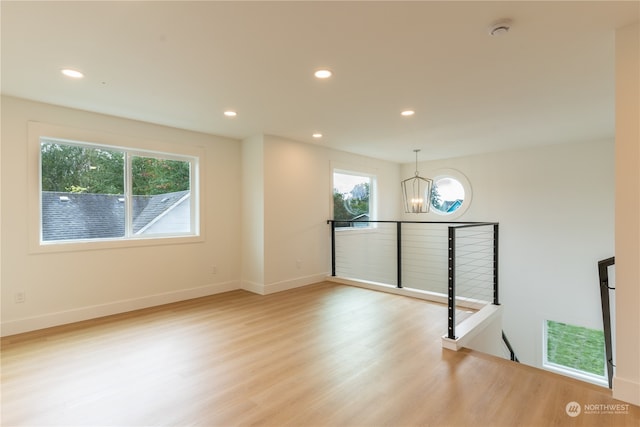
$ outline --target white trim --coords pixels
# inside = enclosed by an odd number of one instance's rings
[[[440,221],[456,221],[467,212],[471,204],[473,196],[472,186],[468,178],[461,172],[455,169],[449,168],[436,169],[432,174],[431,172],[434,187],[438,179],[448,178],[452,178],[458,181],[463,187],[465,192],[465,196],[462,204],[458,209],[451,213],[443,213],[439,212],[432,206],[428,214],[429,220]]]
[[[603,360],[605,375],[601,376],[577,369],[555,363],[548,360],[548,322],[560,323],[572,326],[580,327],[586,329],[594,329],[589,327],[580,325],[573,322],[565,322],[544,318],[542,324],[542,350],[540,367],[545,370],[569,377],[601,386],[608,387],[608,381],[606,371],[606,361]]]
[[[475,337],[487,327],[496,316],[501,315],[502,310],[502,306],[498,305],[488,304],[479,311],[475,313],[456,326],[455,329],[456,339],[449,339],[446,335],[442,337],[442,347],[452,350],[457,351],[463,348]]]
[[[399,295],[411,297],[442,304],[448,304],[448,296],[445,294],[407,287],[399,288],[395,286],[379,282],[370,281],[336,276],[327,276],[324,280],[347,285]],[[477,309],[479,303],[489,305],[487,302],[461,297],[456,297],[456,307],[463,309]]]
[[[206,164],[205,149],[200,146],[188,146],[99,131],[81,129],[33,121],[27,121],[28,141],[27,147],[29,163],[28,180],[29,197],[28,202],[29,238],[29,253],[65,252],[173,244],[196,243],[204,241],[205,224],[199,220],[205,217],[204,204],[199,199],[206,193],[204,169],[201,165]],[[40,157],[41,138],[64,141],[66,143],[124,150],[129,152],[150,155],[161,155],[172,160],[189,161],[193,169],[191,173],[191,232],[177,235],[132,236],[124,238],[59,241],[41,241],[41,172]]]
[[[266,284],[264,286],[264,295],[275,293],[287,290],[305,286],[323,281],[326,277],[328,273],[324,272],[311,275],[305,276],[283,281]]]
[[[242,289],[261,295],[266,295],[301,287],[320,282],[326,280],[327,276],[326,272],[300,277],[288,280],[266,284],[248,281],[243,281],[241,287]]]
[[[580,380],[604,387],[608,387],[608,381],[606,377],[588,373],[580,370],[567,367],[552,362],[546,361],[543,364],[543,369],[552,372],[562,375]],[[545,356],[546,359],[546,353]]]
[[[410,288],[398,288],[395,286],[379,282],[334,276],[327,276],[325,280],[336,283],[389,293],[397,295],[407,296],[443,304],[447,304],[447,296],[443,294],[426,291]]]
[[[337,173],[356,176],[365,176],[370,178],[369,198],[369,216],[370,220],[376,220],[378,213],[378,195],[377,184],[379,170],[376,168],[364,167],[356,165],[352,165],[342,162],[330,161],[330,184],[331,194],[329,218],[333,218],[334,212],[333,196],[334,186],[334,174]],[[362,228],[376,228],[376,222],[368,226]],[[348,229],[352,227],[341,227],[341,229]]]
[[[264,295],[264,285],[265,284],[256,282],[248,281],[242,281],[241,285],[241,289],[257,294],[262,295]]]
[[[622,401],[631,403],[635,405],[640,406],[640,383],[637,382],[630,379],[624,378],[614,375],[613,382],[613,396],[614,398]]]
[[[1,336],[6,336],[92,319],[170,303],[212,295],[240,289],[239,283],[232,281],[192,288],[118,301],[79,308],[36,316],[23,318],[1,323]]]

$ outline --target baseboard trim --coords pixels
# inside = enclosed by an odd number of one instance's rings
[[[320,282],[325,281],[327,277],[327,272],[305,276],[283,281],[266,284],[248,281],[242,281],[241,289],[261,295],[267,295],[309,285]]]
[[[614,376],[613,381],[613,385],[612,390],[614,398],[640,407],[640,383],[627,379],[618,376]]]
[[[324,281],[327,276],[327,272],[316,274],[283,281],[267,284],[264,287],[264,295],[275,293],[308,285]]]
[[[329,276],[324,278],[324,280],[351,286],[359,287],[372,290],[421,299],[442,304],[447,304],[447,295],[438,293],[411,288],[398,288],[395,286],[378,282],[347,278],[335,276]]]
[[[217,294],[234,290],[240,289],[239,283],[235,281],[229,281],[192,288],[118,301],[63,311],[2,322],[0,328],[0,336],[8,336],[71,323],[112,315],[155,306]]]
[[[241,289],[257,294],[262,295],[264,295],[264,285],[265,284],[256,282],[248,281],[242,281],[241,285]]]

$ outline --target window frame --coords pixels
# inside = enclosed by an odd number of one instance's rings
[[[434,217],[439,221],[445,218],[449,221],[456,220],[466,213],[470,206],[472,201],[472,188],[469,179],[461,172],[454,169],[447,168],[445,169],[439,169],[435,171],[432,176],[433,183],[432,192],[435,187],[438,180],[447,178],[457,180],[462,186],[465,193],[463,201],[459,208],[452,212],[442,212],[432,206],[430,207],[428,215]]]
[[[366,177],[370,179],[369,188],[369,220],[377,220],[377,177],[374,173],[366,172],[352,168],[334,165],[331,169],[331,193],[330,216],[334,221],[334,212],[335,214],[334,202],[335,174],[337,173],[345,175],[350,175],[360,177]],[[359,226],[335,227],[335,231],[348,231],[352,232],[372,230],[377,228],[376,223],[369,223],[365,226]]]
[[[542,367],[547,370],[563,375],[601,386],[608,387],[608,383],[606,367],[606,353],[603,348],[604,359],[603,357],[604,375],[602,376],[575,368],[559,364],[548,360],[548,322],[560,323],[563,324],[588,329],[593,329],[588,327],[566,322],[549,319],[544,319],[542,327],[543,328],[542,339]]]
[[[204,238],[201,220],[204,216],[201,198],[203,194],[203,172],[201,166],[204,162],[204,150],[198,146],[179,145],[142,138],[104,133],[105,132],[83,130],[37,122],[28,122],[29,158],[30,169],[29,174],[29,211],[30,231],[29,246],[30,252],[34,253],[88,250],[202,242]],[[43,240],[42,227],[42,186],[41,141],[61,142],[61,144],[121,151],[125,153],[125,163],[130,171],[132,157],[137,156],[149,157],[190,162],[190,212],[191,230],[187,233],[169,233],[141,235],[135,235],[130,228],[131,202],[131,179],[124,176],[124,196],[127,200],[125,218],[125,236],[110,238],[59,240]]]

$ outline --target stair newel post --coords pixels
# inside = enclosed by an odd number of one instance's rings
[[[606,371],[607,369],[608,387],[612,389],[613,371],[614,366],[613,361],[612,333],[611,322],[610,301],[609,290],[614,288],[609,287],[608,267],[615,264],[615,256],[598,262],[598,266],[600,285],[601,304],[605,343]]]
[[[455,228],[450,226],[448,228],[448,333],[447,337],[452,340],[456,340],[455,331],[455,257]]]
[[[494,223],[493,228],[493,305],[499,305],[498,270],[499,246],[499,225]]]
[[[331,276],[334,277],[336,276],[336,260],[335,239],[335,221],[331,220],[327,221],[330,223],[331,227]]]
[[[401,227],[402,223],[399,221],[396,223],[397,227],[397,233],[396,231],[397,239],[397,288],[402,288],[402,247],[401,249],[402,244]]]

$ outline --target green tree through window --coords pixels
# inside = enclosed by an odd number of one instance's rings
[[[84,192],[98,194],[124,194],[124,153],[107,149],[47,142],[41,144],[42,184],[42,191],[69,192]]]
[[[336,222],[336,226],[341,227],[348,227],[353,225],[353,221],[365,222],[369,219],[370,213],[371,189],[371,177],[359,175],[335,172],[334,173],[333,206],[334,206],[333,219],[341,222]]]
[[[71,192],[83,192],[97,194],[124,194],[124,152],[99,148],[46,142],[42,144],[41,151],[42,173],[42,191]],[[188,190],[190,183],[190,163],[183,161],[150,157],[132,156],[132,193],[138,195],[153,195]]]

